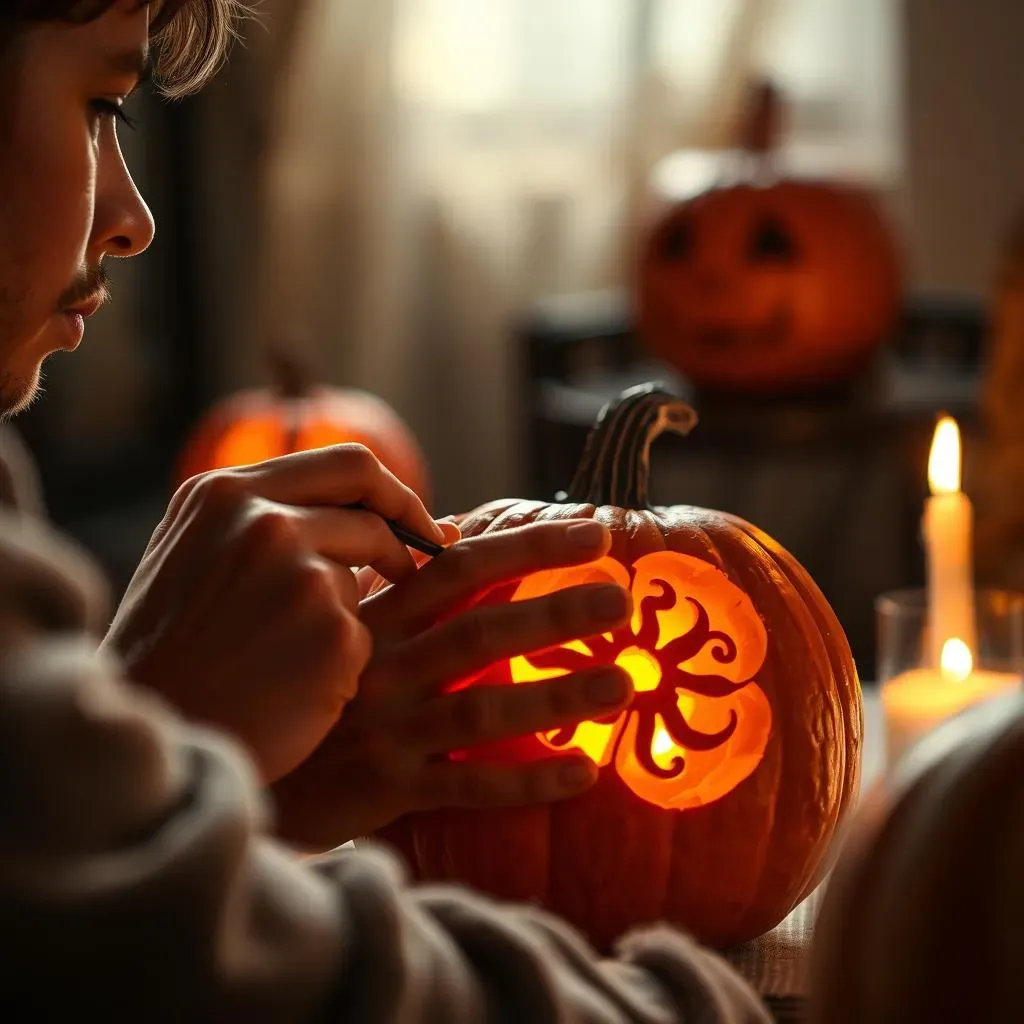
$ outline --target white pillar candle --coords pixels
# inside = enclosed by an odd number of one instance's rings
[[[925,664],[935,670],[940,669],[943,646],[952,638],[962,640],[972,654],[977,650],[972,563],[973,508],[970,501],[961,489],[961,443],[959,430],[954,419],[945,416],[936,428],[929,460],[928,475],[931,497],[926,500],[923,522],[923,535],[926,552],[927,602],[927,644]]]

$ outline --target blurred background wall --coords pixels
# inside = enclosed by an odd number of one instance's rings
[[[630,355],[610,372],[599,354],[553,371],[536,352],[569,351],[563,342],[630,334],[630,293],[638,241],[658,203],[686,194],[714,171],[714,153],[729,146],[750,78],[768,74],[788,98],[782,155],[795,168],[859,181],[881,196],[900,235],[906,262],[908,322],[956,334],[923,363],[889,372],[870,400],[746,411],[736,421],[749,437],[778,439],[746,469],[747,492],[736,491],[734,452],[709,441],[700,460],[664,470],[664,500],[718,501],[764,525],[808,562],[870,659],[871,594],[920,579],[913,512],[923,481],[922,442],[938,410],[952,408],[971,426],[984,373],[986,311],[1004,237],[1024,191],[1024,134],[1017,123],[1024,90],[1024,7],[1014,0],[460,0],[264,0],[225,72],[202,96],[171,106],[143,96],[144,124],[123,141],[159,222],[157,241],[145,258],[115,269],[116,301],[98,317],[81,352],[50,364],[47,395],[19,424],[41,465],[53,516],[98,554],[118,584],[125,582],[169,496],[175,461],[199,414],[222,395],[267,381],[266,345],[288,338],[324,382],[370,389],[388,401],[415,430],[430,461],[437,510],[447,514],[512,491],[546,497],[574,460],[588,417],[615,385],[660,369]],[[882,465],[894,430],[905,440],[895,463]],[[793,437],[817,438],[816,456]],[[830,552],[849,547],[845,563]]]

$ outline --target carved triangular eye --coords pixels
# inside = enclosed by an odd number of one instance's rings
[[[659,247],[662,258],[670,262],[679,262],[687,260],[690,256],[693,244],[693,229],[690,220],[676,220],[670,224],[662,234]]]
[[[752,261],[791,262],[797,258],[797,247],[791,235],[775,217],[766,217],[757,224],[750,244],[749,257]]]

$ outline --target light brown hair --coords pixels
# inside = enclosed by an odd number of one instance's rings
[[[152,42],[154,57],[154,77],[162,92],[169,97],[178,98],[195,92],[211,78],[223,63],[235,34],[238,22],[248,9],[243,0],[139,0],[140,6],[153,6]],[[33,22],[61,20],[80,23],[99,17],[118,0],[14,0],[3,4],[0,16],[0,46],[16,36],[18,30]]]

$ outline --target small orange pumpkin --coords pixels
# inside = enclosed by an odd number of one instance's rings
[[[609,555],[585,567],[542,572],[495,592],[488,601],[524,600],[579,583],[612,580],[632,590],[635,611],[630,625],[611,633],[502,662],[470,685],[514,685],[613,662],[630,672],[637,692],[630,709],[606,719],[459,755],[520,761],[571,749],[583,750],[602,768],[595,788],[579,797],[556,805],[486,812],[447,811],[409,816],[382,834],[399,847],[422,879],[459,881],[505,899],[538,901],[578,926],[603,950],[632,925],[667,918],[711,944],[728,945],[757,936],[777,924],[815,885],[835,829],[857,789],[861,737],[861,697],[855,667],[843,632],[824,597],[794,558],[758,529],[729,514],[686,506],[651,508],[647,502],[648,451],[655,437],[667,428],[685,433],[696,420],[690,408],[650,384],[627,392],[601,415],[564,504],[506,500],[484,506],[460,521],[463,536],[474,536],[542,520],[592,517],[608,525],[614,538]]]
[[[668,209],[653,225],[643,244],[637,279],[638,334],[648,349],[698,386],[709,390],[767,394],[803,391],[840,382],[864,366],[896,326],[901,295],[901,267],[892,235],[875,202],[863,190],[829,181],[778,178],[772,172],[764,136],[779,119],[770,109],[776,93],[769,88],[760,93],[747,130],[748,172]]]
[[[429,479],[425,457],[407,426],[385,402],[368,392],[309,384],[299,362],[277,351],[270,354],[276,380],[276,387],[244,391],[229,397],[210,410],[190,437],[179,463],[176,480],[179,484],[195,475],[217,469],[254,464],[283,455],[344,443],[361,443],[374,452],[384,465],[424,500],[429,500]]]

